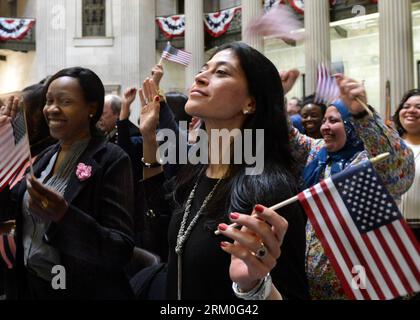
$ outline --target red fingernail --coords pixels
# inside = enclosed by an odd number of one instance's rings
[[[155,102],[160,102],[160,97],[158,96],[157,95],[154,99]]]
[[[237,213],[231,213],[230,216],[231,219],[235,220],[239,219],[240,215]]]
[[[264,207],[260,205],[256,205],[255,207],[255,211],[259,213],[263,213],[265,210],[265,208]]]
[[[223,248],[227,247],[228,243],[224,242],[222,242],[221,241],[220,246]]]
[[[218,228],[220,229],[218,230],[225,231],[226,231],[228,227],[228,225],[224,224],[219,224]]]

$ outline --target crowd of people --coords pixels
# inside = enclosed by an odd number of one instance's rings
[[[270,207],[292,197],[323,180],[382,153],[390,153],[388,159],[375,165],[375,169],[400,207],[402,214],[420,241],[420,91],[412,90],[403,98],[394,118],[395,128],[387,126],[372,106],[368,113],[363,105],[368,103],[363,84],[342,75],[336,77],[341,97],[328,105],[320,104],[312,94],[303,100],[293,98],[286,102],[285,95],[290,91],[299,75],[295,70],[280,73],[269,59],[248,45],[239,42],[221,46],[198,73],[187,95],[175,92],[164,95],[159,86],[164,73],[162,65],[156,65],[140,88],[127,88],[122,96],[106,95],[103,83],[93,71],[80,67],[61,70],[44,82],[22,90],[22,97],[11,97],[0,110],[0,127],[12,121],[21,107],[26,114],[33,167],[31,172],[28,163],[0,195],[0,217],[2,236],[13,234],[16,247],[12,268],[2,268],[1,288],[6,299],[102,299],[221,300],[346,299],[342,287],[319,239],[298,202],[274,212]],[[264,169],[260,175],[248,175],[245,150],[238,155],[233,143],[225,144],[216,151],[208,140],[209,158],[218,160],[199,164],[162,164],[157,156],[159,147],[158,134],[162,129],[170,129],[192,149],[200,142],[197,129],[211,134],[213,129],[255,133],[264,129],[264,140],[253,139],[252,150],[263,153]],[[57,264],[65,268],[65,291],[51,287],[55,274],[51,271]],[[141,105],[139,123],[129,121],[130,111],[137,96]],[[188,132],[184,132],[178,121],[187,121]],[[221,161],[224,154],[230,155],[230,164]]]

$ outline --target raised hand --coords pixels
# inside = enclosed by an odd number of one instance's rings
[[[161,79],[163,78],[164,74],[163,66],[160,64],[158,64],[154,66],[151,71],[152,80],[153,80],[156,86],[156,88],[159,88]]]
[[[18,97],[10,96],[7,101],[6,106],[2,106],[0,110],[0,126],[4,125],[6,123],[11,121],[16,115],[18,111],[19,101]]]
[[[353,79],[345,77],[341,74],[335,75],[337,82],[340,89],[340,98],[347,107],[352,114],[357,114],[366,110],[363,104],[367,105],[367,96],[365,88],[363,84],[358,82]]]
[[[128,88],[124,93],[123,98],[123,103],[128,103],[126,104],[130,105],[135,101],[137,93],[137,89],[134,87],[130,87],[132,88]]]
[[[143,83],[143,87],[139,90],[139,94],[141,102],[140,123],[140,132],[144,138],[150,138],[155,137],[159,121],[160,105],[160,98],[158,94],[157,88],[153,79],[147,78]]]
[[[296,69],[292,69],[292,70],[280,72],[280,75],[282,83],[284,94],[285,95],[292,89],[295,84],[297,80],[300,75],[300,72]]]
[[[124,120],[128,119],[130,112],[130,107],[136,98],[137,93],[137,89],[135,87],[131,87],[125,91],[122,100],[122,105],[119,120]]]
[[[222,242],[221,247],[224,251],[231,254],[230,276],[232,281],[237,283],[244,292],[249,291],[256,286],[261,279],[265,278],[270,271],[276,266],[277,260],[281,254],[281,246],[288,227],[287,221],[273,210],[257,205],[252,216],[235,213],[230,214],[230,219],[242,227],[241,231],[223,224],[219,226],[220,233],[234,240],[234,243]]]

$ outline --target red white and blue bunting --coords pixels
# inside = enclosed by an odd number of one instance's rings
[[[26,37],[28,33],[33,27],[35,24],[35,20],[31,19],[22,19],[4,18],[0,18],[0,41],[17,40],[21,40]]]
[[[241,11],[241,7],[232,8],[213,13],[205,14],[204,19],[206,30],[210,35],[216,38],[219,37],[227,32],[229,28],[231,23],[235,16],[237,12]]]
[[[204,23],[206,31],[213,37],[218,38],[227,32],[236,14],[241,11],[241,7],[233,7],[235,8],[226,9],[218,12],[210,13],[204,15]],[[184,36],[185,30],[185,15],[172,15],[174,16],[162,17],[157,17],[156,21],[161,31],[168,40],[178,37]],[[304,15],[304,0],[288,0],[291,7],[298,13]],[[277,5],[282,4],[286,4],[286,0],[264,0],[264,8],[266,12],[268,11]],[[338,0],[330,0],[330,5],[335,5]]]
[[[298,13],[303,15],[304,13],[304,0],[289,0],[289,3],[292,8]],[[335,5],[337,1],[338,0],[330,0],[330,4],[333,5]]]
[[[265,12],[267,12],[273,8],[275,6],[279,4],[285,4],[286,0],[264,0],[264,8]]]
[[[157,17],[156,20],[157,24],[158,24],[160,29],[163,33],[167,39],[171,39],[177,37],[183,36],[185,32],[185,15],[172,15],[174,16],[164,17]]]

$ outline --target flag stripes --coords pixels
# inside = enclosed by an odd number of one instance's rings
[[[13,121],[5,124],[0,127],[0,191],[4,189],[14,177],[27,162],[30,156],[29,142],[27,134],[24,116],[22,111],[18,113]]]
[[[341,282],[346,295],[351,299],[366,300],[391,299],[420,291],[420,262],[419,245],[411,231],[401,218],[364,233],[359,230],[342,197],[332,179],[328,179],[301,193],[298,197],[308,216],[325,251]],[[353,271],[354,266],[362,266],[366,272],[366,289],[360,288],[353,283],[353,279],[356,275]]]
[[[168,43],[164,50],[163,49],[162,58],[182,65],[187,66],[189,65],[192,59],[192,54],[190,53],[174,47],[169,43]]]

